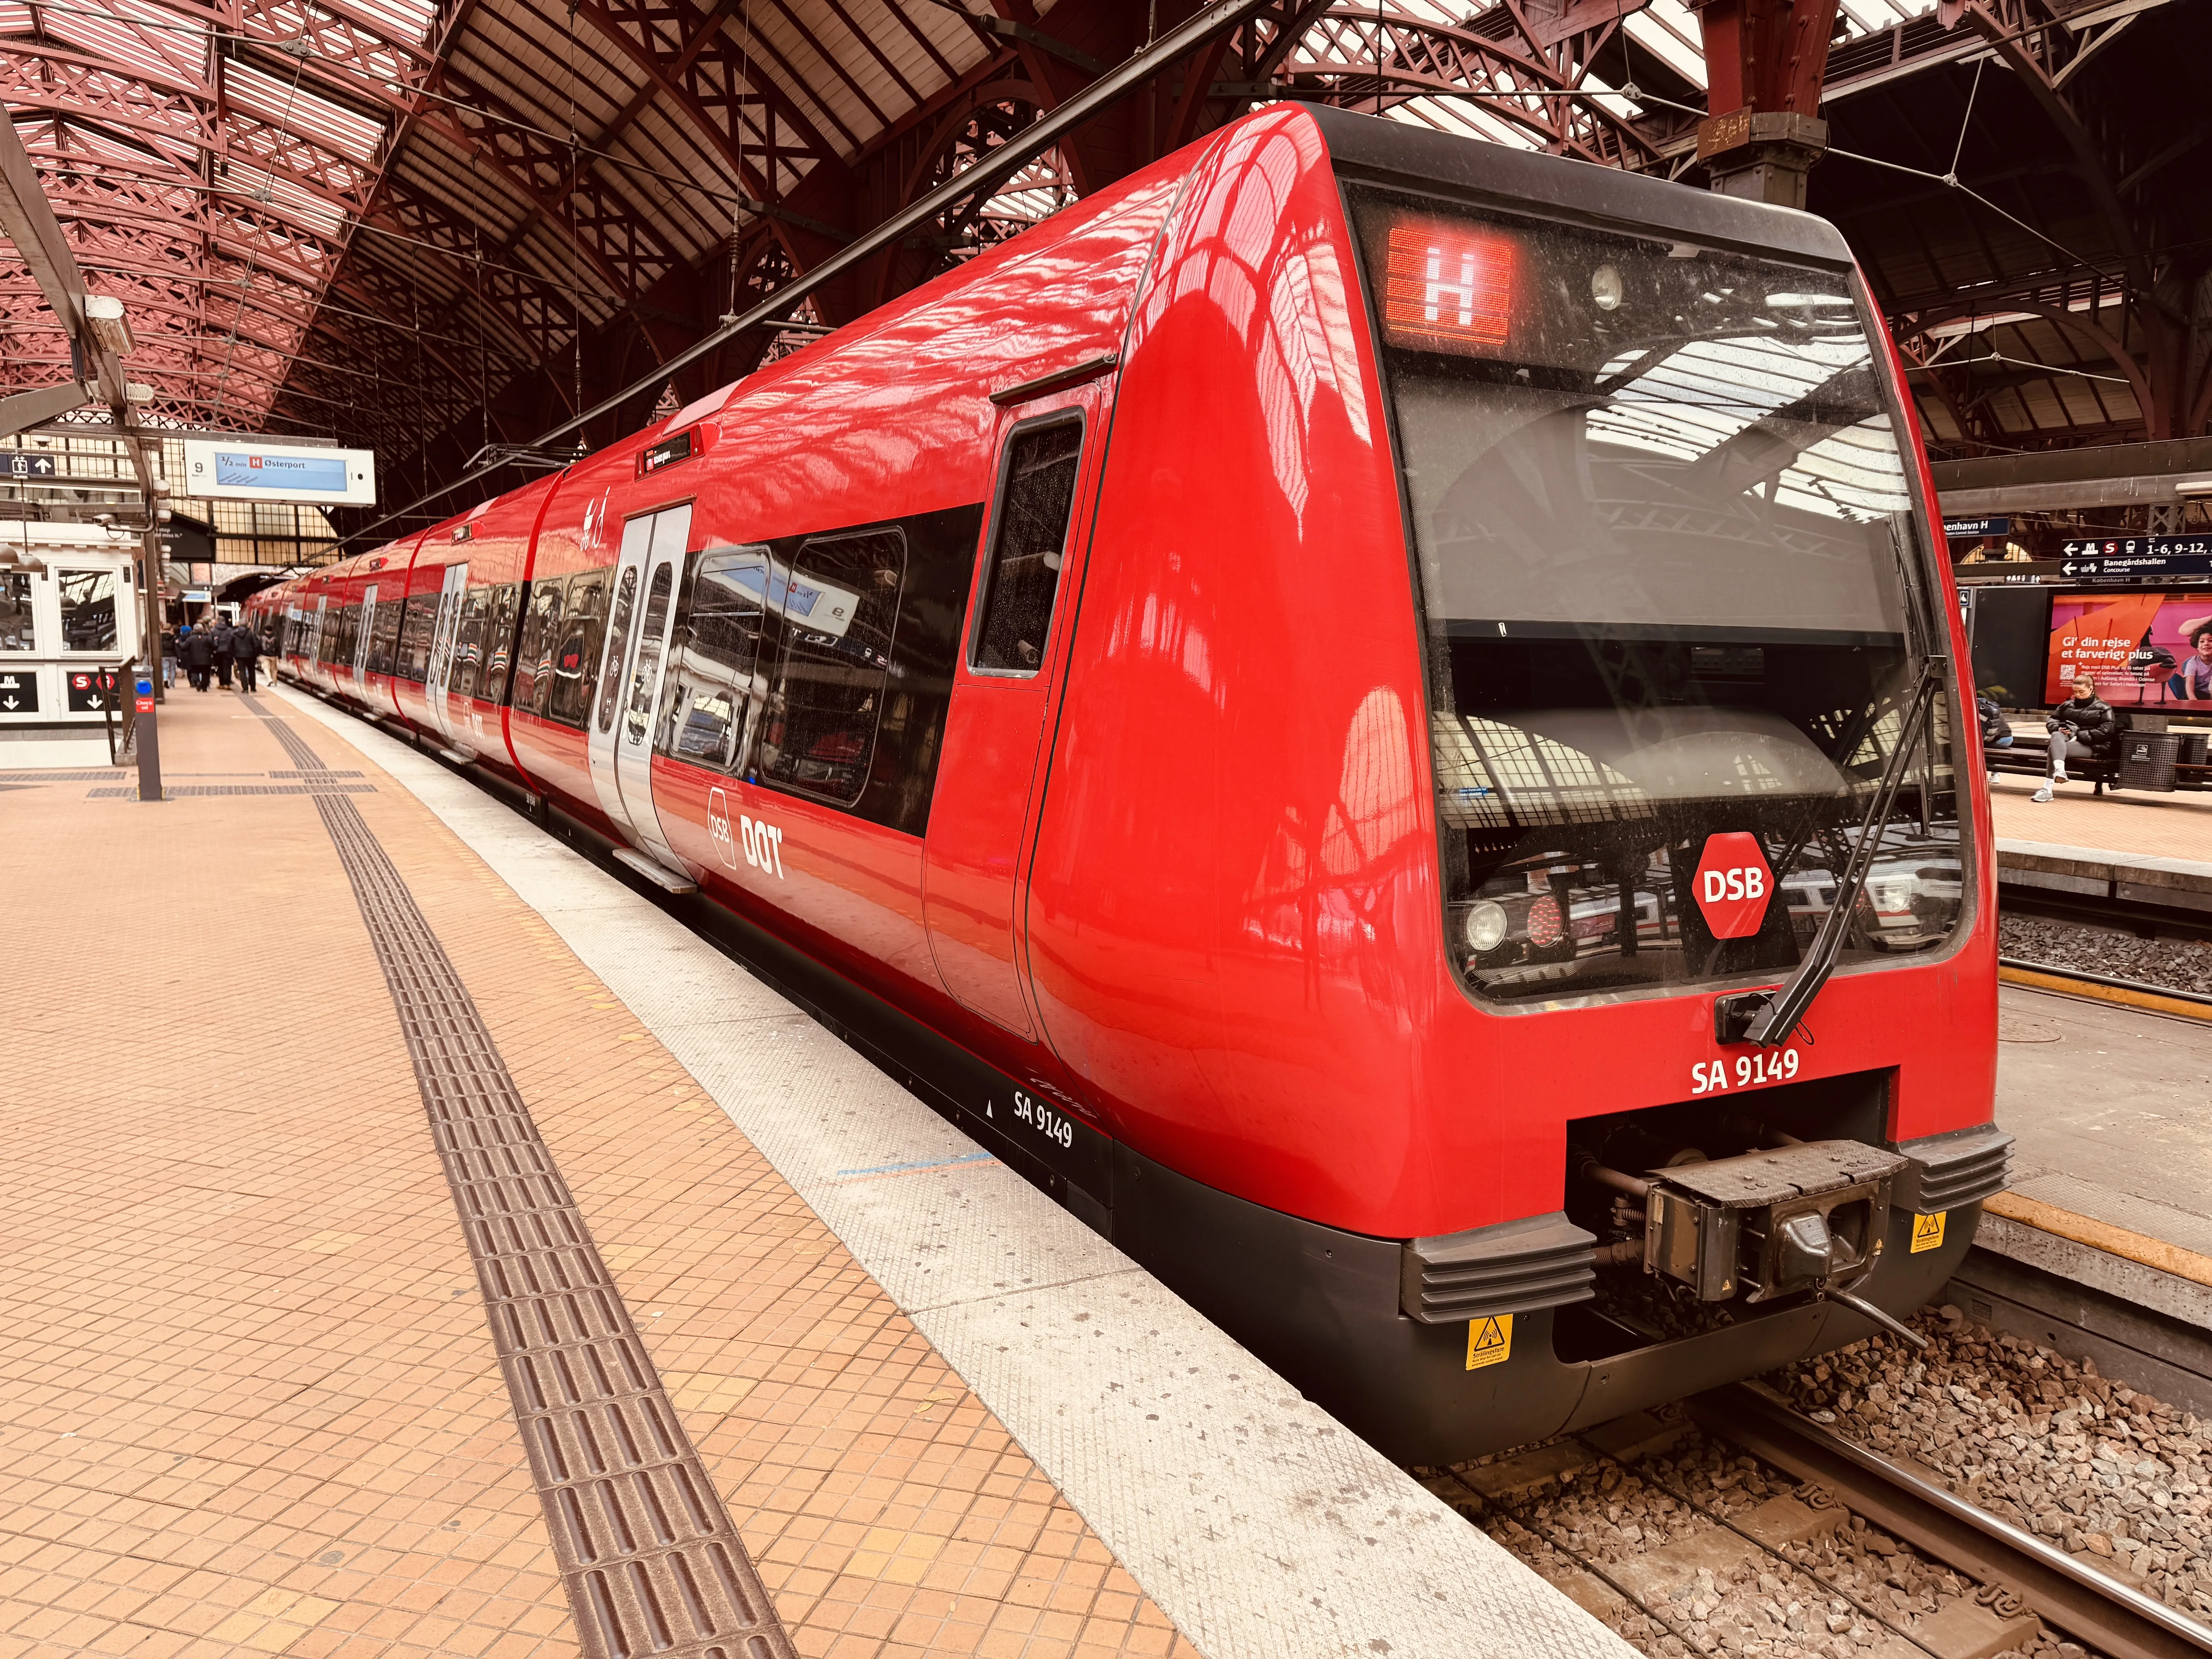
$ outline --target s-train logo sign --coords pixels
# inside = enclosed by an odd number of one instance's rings
[[[1759,931],[1774,885],[1773,877],[1756,837],[1746,832],[1729,832],[1710,836],[1692,878],[1695,900],[1716,939],[1732,939],[1752,936]]]

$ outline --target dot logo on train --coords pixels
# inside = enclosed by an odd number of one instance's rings
[[[1759,932],[1774,884],[1771,872],[1755,836],[1742,831],[1710,836],[1693,875],[1694,896],[1712,936],[1723,939],[1749,937]]]

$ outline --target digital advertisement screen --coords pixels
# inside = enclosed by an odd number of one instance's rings
[[[2045,698],[2051,705],[2072,696],[2071,682],[2083,672],[2094,678],[2099,696],[2113,707],[2212,706],[2212,588],[2185,592],[2059,595],[2053,598]]]

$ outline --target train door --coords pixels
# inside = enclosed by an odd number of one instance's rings
[[[683,578],[691,510],[689,503],[656,514],[643,578],[643,600],[621,714],[614,733],[616,781],[627,817],[640,847],[674,872],[684,872],[684,866],[665,841],[652,798],[651,766],[655,722],[678,592]]]
[[[312,682],[322,678],[320,652],[328,595],[317,595],[305,653],[305,669],[307,677]]]
[[[449,744],[457,740],[448,707],[447,691],[452,678],[458,638],[466,593],[469,566],[466,561],[445,566],[425,683],[426,710],[434,726]]]
[[[360,609],[359,625],[354,665],[356,683],[366,693],[380,585],[372,583],[365,587]]]
[[[1079,489],[1086,471],[1085,437],[1099,406],[1096,388],[1084,388],[1044,412],[1028,407],[1006,434],[962,664],[957,674],[925,846],[923,911],[933,953],[945,988],[965,1007],[1026,1038],[1036,1036],[1024,996],[1018,922],[1020,857],[1030,815],[1032,787],[1051,697],[1058,599],[1076,586],[1065,567],[1076,556]]]
[[[641,580],[653,544],[655,514],[643,514],[626,520],[611,581],[604,653],[590,707],[586,710],[588,765],[602,811],[620,829],[627,832],[630,825],[616,774],[616,727],[633,653]]]

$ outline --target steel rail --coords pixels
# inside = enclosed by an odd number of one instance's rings
[[[2212,1020],[2212,995],[2069,967],[2001,955],[1998,967],[2053,980],[2074,981],[2086,987],[2126,993],[2186,1006],[2188,1017]],[[2092,992],[2075,993],[2100,1000]],[[2038,986],[2026,988],[2059,988]]]
[[[1826,1486],[1845,1506],[1905,1541],[1984,1583],[2008,1586],[2037,1613],[2110,1659],[2184,1659],[2212,1653],[2212,1630],[2151,1597],[2080,1563],[2060,1549],[1960,1498],[1935,1480],[1833,1432],[1799,1413],[1763,1387],[1737,1382],[1693,1397],[1685,1403],[1700,1427],[1801,1478]]]

